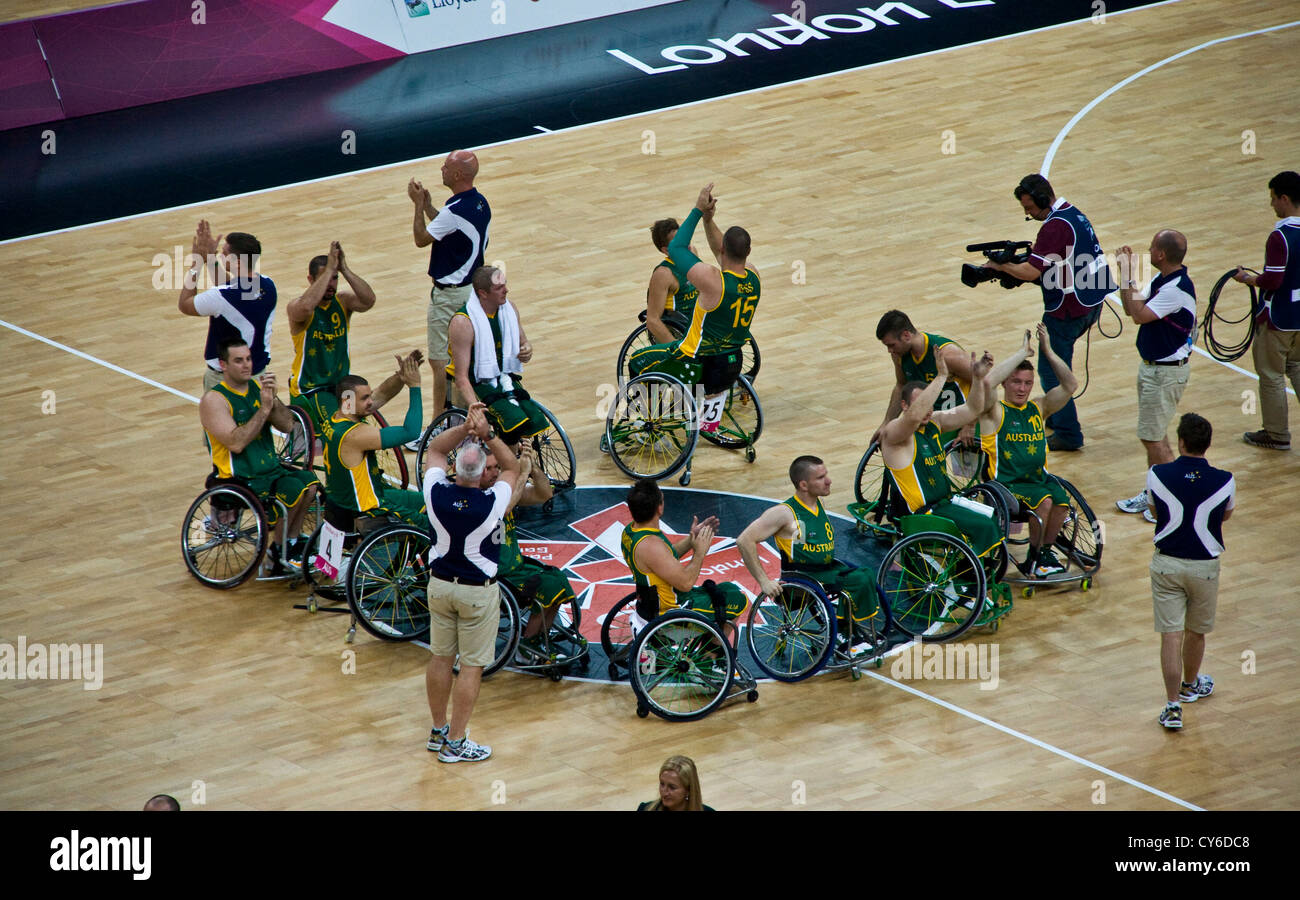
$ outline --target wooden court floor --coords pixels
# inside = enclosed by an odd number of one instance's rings
[[[0,641],[103,643],[105,678],[100,691],[61,681],[0,681],[0,808],[132,809],[160,790],[214,809],[629,809],[654,794],[658,762],[678,752],[698,760],[708,803],[720,809],[1179,809],[1280,809],[1300,806],[1295,716],[1300,455],[1247,448],[1239,434],[1259,427],[1249,358],[1238,372],[1198,355],[1180,408],[1208,415],[1217,430],[1210,458],[1238,476],[1238,511],[1227,528],[1218,623],[1204,665],[1219,683],[1212,699],[1187,707],[1184,732],[1169,735],[1154,721],[1163,700],[1147,580],[1151,527],[1112,506],[1141,488],[1145,462],[1136,434],[1134,327],[1113,341],[1093,335],[1087,392],[1080,401],[1087,448],[1050,462],[1087,495],[1108,529],[1104,565],[1092,592],[1045,592],[1021,602],[1000,632],[973,638],[999,647],[1000,686],[985,692],[973,681],[912,681],[907,686],[1018,733],[1018,737],[901,689],[887,676],[762,686],[761,697],[686,726],[636,718],[629,688],[500,674],[485,683],[471,729],[496,752],[483,766],[439,766],[425,751],[424,651],[357,638],[355,674],[343,675],[344,620],[292,610],[300,594],[255,583],[225,594],[200,588],[178,558],[177,525],[207,471],[193,402],[7,328],[0,328],[0,356],[10,374],[0,446]],[[626,483],[597,447],[597,404],[657,258],[646,235],[653,219],[687,213],[701,184],[716,181],[720,221],[749,227],[765,289],[753,331],[762,346],[765,429],[754,465],[712,448],[698,453],[694,487],[785,498],[789,459],[810,451],[828,460],[838,512],[850,502],[853,471],[888,397],[890,364],[873,331],[880,313],[898,306],[921,327],[1004,356],[1042,308],[1035,288],[967,290],[956,277],[968,241],[1033,237],[1010,193],[1073,115],[1109,87],[1178,51],[1289,20],[1277,2],[1193,1],[481,150],[480,186],[495,208],[489,258],[502,261],[537,354],[527,370],[530,389],[560,417],[578,449],[580,484]],[[0,246],[0,320],[188,394],[197,394],[203,324],[177,314],[175,289],[154,289],[154,254],[188,250],[196,219],[258,235],[284,304],[306,285],[306,261],[337,238],[380,297],[375,310],[353,320],[353,370],[383,378],[395,352],[424,344],[425,255],[410,244],[409,177],[436,186],[442,147],[429,160]],[[1106,249],[1145,245],[1161,226],[1183,230],[1200,298],[1230,265],[1262,265],[1270,176],[1298,164],[1287,67],[1297,32],[1282,30],[1213,45],[1153,71],[1101,102],[1071,130],[1051,164],[1051,182],[1090,216]],[[291,349],[282,312],[274,336],[274,368],[286,381]]]

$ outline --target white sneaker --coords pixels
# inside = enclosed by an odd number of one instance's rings
[[[1157,519],[1152,513],[1149,508],[1143,510],[1143,518],[1148,522],[1152,524],[1158,524]]]
[[[1147,491],[1144,489],[1137,495],[1128,499],[1116,501],[1117,508],[1122,512],[1130,514],[1138,514],[1142,513],[1148,509]]]
[[[403,445],[406,449],[417,454],[420,448],[421,438],[417,438],[408,442]]]
[[[484,745],[479,745],[467,737],[457,744],[445,738],[437,758],[442,763],[454,763],[466,761],[483,761],[491,756],[491,747]]]

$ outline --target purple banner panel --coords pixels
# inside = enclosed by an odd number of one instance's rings
[[[45,49],[67,118],[200,94],[401,56],[401,51],[350,33],[323,21],[335,0],[209,0],[198,10],[190,0],[146,0],[32,21]],[[382,14],[393,15],[391,7],[383,3]]]
[[[26,21],[0,25],[0,97],[0,130],[63,118],[63,113],[48,69],[40,50],[33,21]]]

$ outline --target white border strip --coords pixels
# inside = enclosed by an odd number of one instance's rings
[[[1090,761],[957,706],[875,672],[863,669],[864,673],[874,679],[887,684],[1013,737],[1118,780],[1190,810],[1206,811],[1200,807],[1110,769]]]
[[[857,72],[963,49],[975,47],[1076,25],[1092,19],[1087,18],[915,54],[760,87],[581,124],[542,133],[522,135],[472,148],[478,150],[507,145],[555,134],[564,134],[588,128],[686,108]],[[294,188],[439,159],[449,150],[434,154],[297,182],[140,213],[0,241],[0,246],[45,237],[126,221]],[[1181,0],[1160,0],[1145,5],[1106,14],[1114,16],[1176,3]]]
[[[200,402],[198,398],[146,377],[73,348],[49,339],[0,319],[0,325],[28,337],[69,353],[73,355],[122,374],[196,404]]]

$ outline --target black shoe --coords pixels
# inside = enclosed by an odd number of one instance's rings
[[[1071,452],[1080,451],[1083,446],[1081,441],[1077,444],[1068,443],[1054,433],[1047,439],[1048,449],[1052,451],[1063,452]]]

